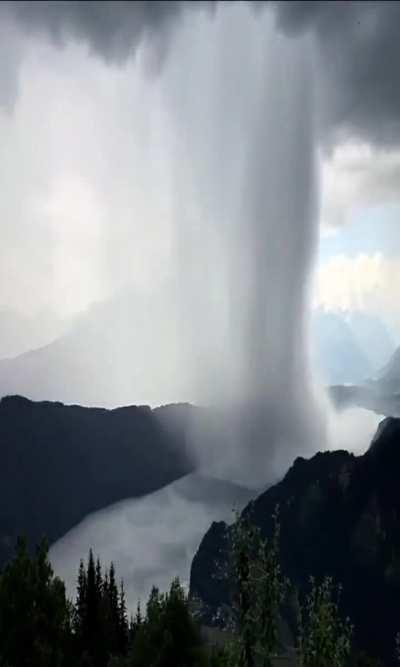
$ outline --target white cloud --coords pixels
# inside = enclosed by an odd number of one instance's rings
[[[335,227],[350,222],[353,215],[358,209],[381,204],[392,204],[400,202],[400,150],[390,151],[374,148],[368,144],[360,144],[349,141],[336,147],[330,156],[322,161],[321,185],[322,189],[321,208],[321,223],[323,228]]]
[[[400,282],[400,259],[390,259],[378,252],[372,255],[360,254],[354,257],[343,254],[337,255],[319,267],[316,274],[314,296],[314,305],[323,307],[333,311],[348,311],[354,310],[370,312],[380,316],[393,325],[400,328],[400,313],[398,307],[398,286]]]

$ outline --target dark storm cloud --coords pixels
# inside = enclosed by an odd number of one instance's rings
[[[277,24],[282,30],[294,34],[308,30],[315,35],[320,60],[318,66],[323,103],[323,129],[329,131],[330,138],[336,134],[350,134],[383,144],[398,143],[400,138],[400,42],[399,36],[400,18],[400,2],[353,2],[349,0],[316,2],[282,2],[274,3],[277,15]]]
[[[75,1],[48,1],[3,2],[0,8],[30,32],[38,32],[47,33],[56,44],[61,44],[70,39],[86,42],[92,52],[102,57],[109,62],[120,62],[132,55],[137,47],[143,39],[158,38],[168,32],[171,26],[181,15],[185,8],[185,2],[171,0],[166,1],[105,1],[101,2]],[[199,8],[212,8],[212,2],[193,3]]]
[[[353,2],[349,0],[324,1],[316,2],[252,2],[253,7],[261,9],[270,3],[276,12],[277,24],[282,30],[294,34],[309,31],[315,35],[318,49],[317,67],[321,93],[322,127],[324,138],[335,139],[337,135],[354,135],[381,143],[398,142],[400,134],[400,41],[398,34],[400,23],[400,2]],[[52,1],[34,2],[2,2],[0,12],[7,13],[28,31],[46,34],[58,45],[71,40],[86,42],[90,51],[113,63],[121,62],[133,54],[140,43],[148,40],[154,45],[157,62],[162,58],[169,41],[170,30],[183,13],[191,9],[212,10],[217,2],[185,2],[171,1],[101,2],[56,2]]]

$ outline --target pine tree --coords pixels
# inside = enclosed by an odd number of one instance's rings
[[[140,628],[142,624],[143,620],[141,609],[141,604],[140,599],[137,604],[137,608],[135,618],[135,622],[136,626]]]
[[[159,667],[200,667],[207,664],[198,629],[190,613],[188,601],[184,591],[178,579],[172,582],[169,592],[162,595],[156,587],[152,588],[146,607],[146,614],[143,619],[139,605],[132,629],[133,638],[127,662],[129,667],[148,667],[152,665]]]
[[[90,548],[87,569],[87,588],[86,593],[87,615],[87,625],[86,629],[87,633],[87,644],[89,650],[92,656],[95,651],[96,637],[98,629],[98,619],[99,601],[96,583],[96,571],[94,558],[92,549]]]
[[[103,581],[101,564],[99,559],[98,557],[96,561],[95,576],[95,582],[97,598],[99,600],[101,600],[103,592]]]
[[[36,647],[38,659],[38,664],[42,667],[46,665],[61,663],[62,655],[66,652],[65,639],[71,628],[71,620],[65,594],[65,585],[59,578],[55,577],[48,556],[49,549],[47,540],[43,539],[36,549],[35,556],[32,560],[34,584],[34,596]]]
[[[172,581],[168,594],[165,596],[163,615],[164,636],[161,651],[166,667],[185,667],[190,664],[196,664],[199,657],[201,644],[199,631],[190,613],[187,597],[178,577]]]
[[[129,624],[129,645],[132,645],[135,639],[136,635],[140,630],[142,626],[143,620],[141,609],[141,604],[139,599],[137,606],[135,617],[131,613]]]
[[[119,622],[119,596],[115,576],[115,571],[114,564],[111,562],[109,570],[108,583],[108,629],[111,654],[118,654]]]
[[[83,656],[81,660],[83,665],[93,665],[93,667],[107,667],[108,645],[107,621],[104,606],[104,593],[105,583],[102,576],[102,568],[99,558],[95,561],[92,549],[90,548],[86,570],[83,562],[80,563],[78,578],[78,591],[75,609],[75,627],[77,646],[77,653]]]
[[[74,623],[74,630],[79,641],[81,641],[85,631],[87,620],[87,579],[86,572],[83,560],[80,560],[77,588],[77,597],[75,606]]]
[[[18,539],[15,558],[5,568],[0,577],[0,664],[16,667],[60,667],[66,659],[71,639],[70,630],[70,609],[65,596],[65,588],[63,582],[55,577],[48,558],[48,547],[45,540],[39,545],[34,556],[29,557],[26,540]]]
[[[128,626],[127,611],[125,593],[124,589],[123,580],[121,580],[120,585],[119,595],[118,622],[118,654],[126,655],[128,643],[128,634],[129,630]]]

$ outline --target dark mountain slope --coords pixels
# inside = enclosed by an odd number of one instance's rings
[[[2,398],[0,406],[0,564],[10,556],[17,535],[25,533],[31,541],[37,541],[44,533],[52,543],[80,521],[85,515],[124,498],[141,496],[151,492],[192,471],[194,467],[187,450],[185,438],[185,419],[190,417],[191,406],[167,406],[159,410],[133,406],[111,410],[73,406],[47,402],[36,403],[18,396]]]
[[[283,480],[258,497],[246,510],[267,536],[271,530],[271,516],[277,503],[280,505],[282,562],[285,572],[303,592],[310,575],[318,576],[331,575],[344,586],[343,605],[356,627],[355,640],[360,647],[385,659],[385,664],[393,664],[394,638],[400,626],[400,487],[398,483],[400,467],[400,419],[388,418],[382,422],[368,452],[360,458],[343,451],[320,453],[309,460],[298,458]],[[204,621],[216,624],[219,610],[230,600],[230,583],[220,575],[227,557],[229,529],[224,523],[213,524],[205,536],[193,561],[191,573],[191,593],[204,602]]]

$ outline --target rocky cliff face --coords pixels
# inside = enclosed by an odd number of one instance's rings
[[[319,577],[330,575],[343,585],[343,607],[355,625],[355,641],[359,647],[385,659],[385,664],[392,664],[394,649],[394,637],[400,626],[400,487],[398,482],[400,469],[400,420],[388,417],[381,424],[368,452],[359,458],[344,451],[320,453],[308,460],[298,458],[281,482],[267,490],[245,509],[266,536],[270,535],[272,527],[271,517],[275,506],[279,503],[281,520],[281,557],[284,571],[301,591],[305,591],[310,574]],[[222,523],[213,524],[204,538],[192,563],[191,578],[191,593],[202,601],[204,622],[219,625],[223,616],[224,605],[229,605],[232,585],[224,575],[229,548],[229,527]]]
[[[16,537],[23,533],[34,543],[45,534],[51,543],[60,537],[89,513],[126,498],[140,496],[153,491],[192,471],[194,464],[186,446],[184,422],[190,416],[191,406],[167,406],[159,410],[134,406],[110,410],[72,406],[47,402],[36,403],[19,396],[2,398],[0,406],[0,566],[12,554]]]

